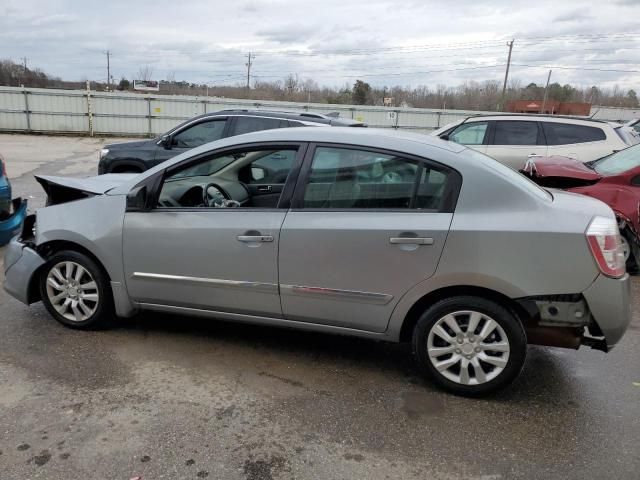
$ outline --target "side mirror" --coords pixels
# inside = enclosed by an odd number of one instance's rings
[[[265,169],[258,167],[253,166],[255,167],[251,167],[251,176],[253,181],[258,181],[264,179],[267,175],[267,173]]]
[[[447,134],[443,134],[439,136],[439,138],[446,141],[450,140],[449,135]]]
[[[166,149],[171,149],[173,144],[173,139],[171,135],[165,134],[167,135],[162,135],[162,136],[160,140],[160,145],[161,145]]]
[[[139,186],[130,191],[127,195],[126,204],[126,211],[143,211],[147,210],[147,201],[148,197],[147,192],[147,186]]]

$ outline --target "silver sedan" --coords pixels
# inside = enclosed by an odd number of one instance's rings
[[[176,157],[140,175],[106,175],[84,179],[37,177],[48,194],[48,206],[27,218],[22,234],[11,242],[5,258],[5,289],[27,305],[42,300],[54,319],[72,328],[101,328],[116,317],[125,318],[147,310],[350,335],[395,342],[411,342],[418,367],[441,387],[462,395],[480,395],[502,388],[516,378],[524,363],[528,343],[574,348],[584,345],[607,352],[619,341],[630,321],[629,288],[615,216],[607,205],[587,197],[541,189],[519,174],[480,153],[454,143],[425,136],[370,129],[300,128],[259,132],[210,143]]]

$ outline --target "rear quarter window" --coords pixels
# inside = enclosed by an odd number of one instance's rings
[[[563,123],[543,122],[543,127],[548,145],[561,145],[583,143],[606,140],[606,136],[604,132],[601,128],[582,125],[576,125]]]

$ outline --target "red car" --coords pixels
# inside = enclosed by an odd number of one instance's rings
[[[599,159],[584,163],[574,159],[563,157],[534,158],[529,161],[521,172],[543,187],[557,188],[597,198],[610,206],[617,216],[622,237],[628,272],[638,273],[640,265],[640,145],[636,145]]]

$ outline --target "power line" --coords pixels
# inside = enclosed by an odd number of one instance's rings
[[[541,65],[519,64],[512,64],[513,66],[524,67],[536,68],[555,69],[569,70],[590,71],[606,72],[627,73],[640,73],[640,70],[633,70],[611,69],[603,69],[593,68],[575,67],[557,66]]]

